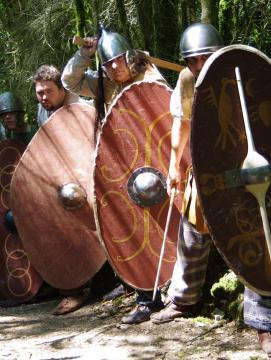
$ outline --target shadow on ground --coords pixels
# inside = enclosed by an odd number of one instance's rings
[[[217,322],[211,319],[196,318],[192,319],[184,319],[161,325],[154,325],[150,321],[137,325],[126,325],[120,324],[120,320],[124,313],[128,312],[134,304],[134,297],[130,296],[117,301],[99,302],[88,304],[75,312],[64,316],[55,316],[51,314],[57,304],[58,300],[54,300],[8,308],[0,308],[0,359],[18,360],[86,359],[95,360],[160,359],[175,360],[179,359],[194,360],[202,359],[223,360],[261,360],[266,358],[258,346],[255,334],[249,329],[237,330],[233,323]]]

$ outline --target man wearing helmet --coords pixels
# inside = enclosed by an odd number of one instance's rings
[[[99,38],[86,38],[84,44],[69,61],[64,69],[62,76],[62,80],[64,87],[79,95],[85,96],[89,96],[95,99],[98,116],[97,119],[96,129],[98,129],[102,122],[106,111],[113,100],[126,86],[136,81],[149,80],[166,82],[155,66],[152,65],[146,52],[138,50],[133,50],[131,46],[123,36],[115,32],[110,32],[101,26]],[[139,323],[150,319],[151,313],[160,310],[163,306],[159,292],[158,292],[156,301],[152,301],[152,292],[141,291],[137,291],[137,305],[130,314],[122,318],[122,322],[130,324],[135,323]],[[98,72],[87,68],[91,65],[91,59],[94,55],[97,50],[100,63]],[[121,285],[122,290],[113,291],[116,296],[126,291]],[[111,298],[111,294],[107,298]]]
[[[24,121],[24,115],[25,111],[22,104],[21,100],[12,92],[5,92],[0,95],[0,112],[1,122],[4,127],[6,133],[6,137],[12,139],[20,140],[25,143],[29,143],[34,134],[36,130],[32,126],[30,131],[28,125]]]
[[[211,240],[196,200],[196,190],[195,183],[190,174],[187,183],[184,195],[182,213],[182,220],[180,223],[177,260],[174,269],[171,284],[168,290],[168,298],[165,309],[151,317],[154,323],[160,323],[170,321],[175,318],[195,314],[200,311],[201,288],[204,283],[210,244]],[[190,119],[191,115],[195,80],[198,76],[207,58],[215,51],[223,46],[223,41],[220,35],[212,25],[197,23],[188,27],[183,34],[181,39],[180,46],[182,54],[188,66],[181,71],[177,84],[171,96],[170,110],[173,117],[173,123],[171,137],[171,155],[167,185],[170,194],[172,187],[179,187],[181,179],[180,180],[179,163],[190,136]]]
[[[155,66],[150,63],[149,55],[146,52],[138,50],[133,50],[131,46],[125,38],[120,34],[106,30],[104,27],[100,27],[99,38],[84,38],[84,44],[67,63],[62,74],[62,82],[65,88],[79,95],[94,98],[97,111],[97,128],[101,123],[109,106],[117,95],[121,92],[123,88],[135,81],[146,80],[150,80],[166,82]],[[97,49],[99,60],[99,67],[98,71],[89,69],[94,56]]]
[[[29,126],[24,122],[24,115],[25,111],[22,103],[19,97],[14,93],[8,91],[0,94],[0,113],[1,125],[3,129],[2,138],[17,140],[21,141],[26,144],[30,142],[35,133],[37,129],[35,127]],[[5,218],[6,223],[13,232],[16,228],[11,210],[7,210]]]
[[[174,269],[170,286],[168,290],[168,296],[165,309],[151,316],[152,322],[157,324],[171,321],[176,318],[195,315],[201,311],[201,292],[205,279],[211,239],[198,202],[196,184],[190,168],[184,193],[177,251],[177,259]],[[171,156],[167,184],[169,194],[173,187],[179,188],[181,179],[180,178],[179,164],[185,147],[190,136],[190,125],[194,88],[194,83],[208,57],[214,52],[223,46],[223,40],[215,28],[211,24],[196,23],[189,26],[184,32],[181,38],[180,47],[182,55],[186,62],[187,66],[180,74],[178,81],[171,98],[170,110],[173,116],[173,122],[171,140]],[[245,297],[244,318],[248,325],[257,329],[261,347],[271,358],[271,299],[257,294],[246,288]]]

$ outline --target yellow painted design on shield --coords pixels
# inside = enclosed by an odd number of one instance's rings
[[[129,109],[122,108],[118,110],[118,115],[130,115],[125,118],[125,122],[137,122],[142,127],[145,137],[144,166],[152,166],[152,133],[163,119],[171,114],[169,111],[164,112],[158,116],[148,125],[145,119]],[[138,139],[126,128],[114,128],[112,136],[124,134],[130,137],[134,146],[134,155],[131,162],[119,177],[114,177],[109,175],[109,169],[105,166],[100,167],[102,177],[105,181],[115,183],[120,182],[128,178],[131,174],[132,170],[138,159],[139,155],[139,146]],[[142,241],[134,252],[125,257],[117,255],[117,261],[122,262],[127,262],[132,260],[141,254],[147,246],[152,255],[159,259],[159,254],[154,250],[150,241],[150,208],[147,207],[143,209],[143,223],[144,233]],[[117,244],[122,244],[132,240],[138,225],[138,221],[135,212],[133,208],[121,193],[116,191],[108,191],[103,196],[101,202],[102,209],[109,205],[106,199],[110,196],[116,196],[120,197],[127,207],[127,211],[131,214],[132,224],[130,232],[122,238],[117,238],[112,236],[111,241]],[[159,139],[157,147],[158,160],[163,170],[167,173],[167,168],[163,160],[163,153],[162,149],[164,142],[170,138],[170,132],[168,132]],[[164,258],[164,262],[175,262],[177,258],[172,256],[169,258]],[[160,211],[159,218],[161,217],[162,208]],[[162,235],[160,230],[158,234]],[[167,200],[165,204],[169,204]]]
[[[115,243],[124,243],[128,241],[132,238],[136,231],[137,225],[137,220],[135,212],[133,208],[126,197],[120,192],[114,191],[109,191],[105,193],[101,199],[101,206],[104,208],[108,206],[109,205],[109,201],[107,201],[107,197],[109,199],[110,197],[115,196],[121,198],[127,206],[127,209],[131,215],[132,219],[132,224],[133,224],[131,232],[123,238],[119,238],[112,236],[111,241]]]
[[[25,251],[21,248],[16,248],[10,251],[8,250],[12,235],[8,234],[4,240],[4,246],[5,252],[7,256],[5,265],[8,275],[7,281],[7,285],[8,289],[12,295],[18,297],[18,298],[22,297],[26,295],[30,292],[32,285],[32,280],[29,272],[30,270],[30,263]],[[24,283],[20,293],[16,287],[16,279],[21,279],[23,278],[26,280],[23,282],[21,281],[20,283],[21,287]],[[19,261],[21,260],[21,263],[25,264],[24,268],[20,263],[20,266],[14,267],[14,262]]]
[[[15,165],[11,162],[10,164],[6,164],[3,168],[0,169],[0,200],[3,207],[7,209],[9,208],[9,204],[7,202],[9,198],[10,188],[10,181],[14,172],[16,165]],[[20,151],[16,148],[12,146],[7,146],[0,151],[0,158],[3,158],[7,157],[7,153],[9,157],[9,158],[16,159],[20,159],[21,155]],[[13,151],[14,155],[12,157],[11,155]]]
[[[122,136],[119,134],[123,134],[130,137],[133,142],[135,150],[134,151],[134,157],[130,165],[128,166],[126,171],[124,171],[122,175],[116,178],[110,176],[110,169],[105,165],[100,168],[100,169],[102,176],[106,181],[111,182],[117,182],[122,181],[129,176],[138,158],[139,152],[138,142],[137,141],[135,137],[131,132],[126,129],[114,129],[113,132],[113,136],[117,136],[115,135]]]

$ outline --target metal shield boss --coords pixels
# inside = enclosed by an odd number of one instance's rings
[[[1,170],[0,175],[0,298],[3,300],[11,300],[17,303],[22,303],[27,301],[34,297],[40,288],[43,282],[40,276],[31,264],[17,232],[12,214],[10,200],[10,183],[15,169],[22,155],[26,148],[25,144],[16,140],[4,140],[0,142],[0,166]]]
[[[12,207],[18,230],[23,240],[24,246],[32,263],[39,272],[44,280],[54,287],[62,289],[72,289],[81,286],[94,276],[102,266],[106,259],[97,235],[94,218],[91,194],[95,144],[94,135],[95,109],[87,105],[79,103],[65,106],[56,111],[38,131],[32,140],[17,167],[11,184],[11,195]]]
[[[125,282],[138,289],[147,290],[153,289],[157,270],[169,203],[169,199],[166,192],[166,179],[168,171],[171,145],[170,139],[172,120],[169,110],[171,91],[166,85],[158,82],[147,82],[143,81],[134,83],[123,90],[114,101],[108,112],[103,126],[96,153],[94,173],[94,205],[96,224],[100,239],[103,244],[111,264],[117,273]],[[171,278],[173,268],[176,258],[176,245],[178,237],[178,227],[180,218],[181,194],[176,199],[173,209],[171,221],[167,238],[166,249],[161,272],[159,286]],[[183,180],[189,159],[187,153],[187,161],[182,163]]]
[[[193,107],[191,147],[193,169],[203,213],[215,244],[231,269],[247,287],[263,295],[271,296],[271,255],[270,248],[271,192],[270,186],[271,178],[271,66],[270,59],[259,51],[251,47],[242,45],[232,45],[219,50],[208,59],[203,68],[195,86],[195,98]]]

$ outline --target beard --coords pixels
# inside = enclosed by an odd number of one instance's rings
[[[44,108],[45,109],[48,111],[52,111],[56,110],[55,106],[49,103],[43,103],[41,104]]]

